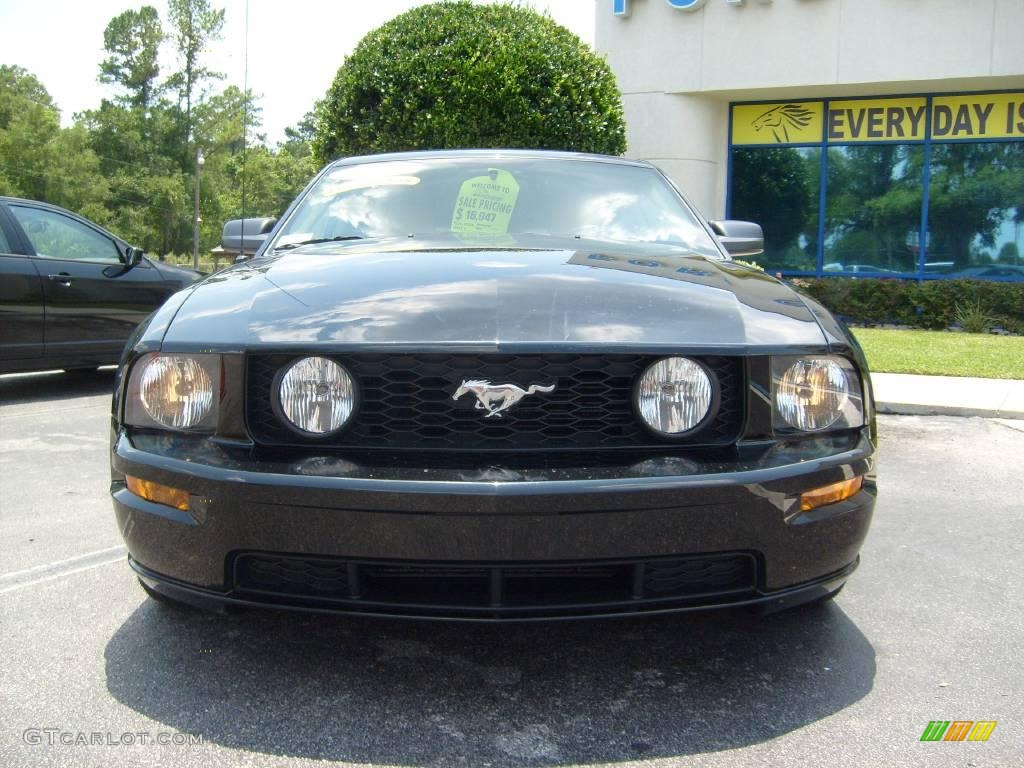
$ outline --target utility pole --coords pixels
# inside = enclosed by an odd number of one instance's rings
[[[201,151],[197,148],[196,152],[195,175],[194,204],[193,235],[193,268],[198,270],[199,260],[199,250],[200,228],[201,221],[200,212],[200,183],[201,169],[205,161]]]

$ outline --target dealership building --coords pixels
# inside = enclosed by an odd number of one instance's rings
[[[628,156],[650,160],[663,169],[708,217],[758,220],[765,228],[766,252],[758,263],[787,275],[877,275],[913,278],[964,276],[1004,280],[1024,280],[1024,0],[596,0],[596,44],[619,80],[627,122]]]

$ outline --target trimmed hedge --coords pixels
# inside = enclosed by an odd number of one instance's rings
[[[517,148],[570,150],[618,155],[626,151],[625,126],[620,94],[614,76],[606,62],[569,30],[527,7],[502,3],[479,5],[463,0],[422,5],[402,14],[366,35],[340,68],[324,99],[317,104],[313,152],[318,162],[325,163],[339,156],[405,150],[459,148]]]
[[[846,321],[866,325],[895,324],[927,329],[945,329],[957,323],[957,313],[965,308],[980,307],[994,324],[1012,333],[1024,334],[1024,283],[994,282],[974,280],[932,280],[922,282],[886,279],[821,278],[817,279],[793,279],[791,283],[815,298]]]

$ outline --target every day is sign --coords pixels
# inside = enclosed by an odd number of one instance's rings
[[[951,140],[968,140],[1010,138],[1024,138],[1024,92],[990,94],[964,94],[928,97],[891,97],[871,99],[825,100],[736,105],[732,106],[732,143],[736,145],[822,143],[854,143],[890,141]]]

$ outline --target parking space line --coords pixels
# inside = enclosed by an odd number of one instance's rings
[[[117,562],[123,562],[127,549],[122,545],[96,551],[50,563],[0,575],[0,594],[95,568]]]
[[[51,415],[66,412],[82,412],[101,408],[109,410],[110,406],[110,395],[99,395],[102,401],[92,404],[80,404],[66,408],[43,408],[39,410],[9,412],[11,408],[16,408],[20,405],[34,405],[34,403],[23,404],[15,403],[0,405],[4,410],[0,414],[0,422],[11,419],[29,416]]]

